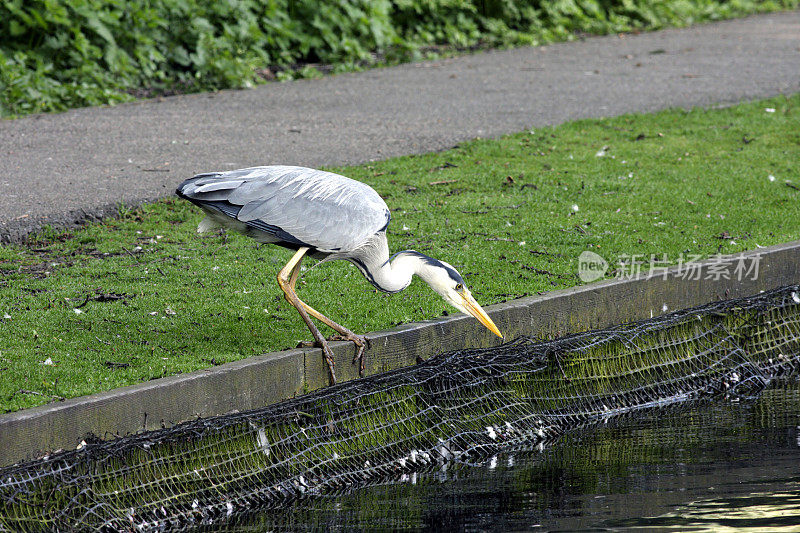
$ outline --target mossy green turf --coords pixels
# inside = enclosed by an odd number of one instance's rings
[[[459,269],[479,302],[484,305],[579,284],[576,257],[586,249],[606,257],[613,270],[619,259],[634,254],[666,256],[673,262],[680,256],[727,254],[800,238],[797,163],[800,157],[800,94],[713,110],[676,110],[598,120],[584,120],[489,140],[474,140],[447,151],[333,170],[371,184],[393,209],[388,241],[392,250],[412,248],[449,262]],[[183,200],[169,199],[131,210],[122,208],[120,217],[70,232],[44,231],[27,246],[7,245],[0,248],[0,336],[0,410],[11,411],[287,348],[311,337],[297,313],[283,298],[274,277],[292,253],[279,247],[258,244],[238,234],[195,234],[200,211]],[[335,262],[304,271],[298,293],[310,304],[356,332],[376,331],[401,323],[438,317],[451,309],[418,279],[404,292],[390,296],[376,291],[351,264]]]

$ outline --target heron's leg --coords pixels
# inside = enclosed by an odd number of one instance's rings
[[[331,385],[336,383],[333,355],[325,339],[312,321],[304,307],[304,303],[298,298],[290,281],[290,276],[295,268],[299,271],[299,266],[302,259],[309,248],[305,247],[301,247],[293,257],[279,273],[277,277],[278,283],[285,295],[286,300],[295,307],[311,332],[313,337],[320,346],[325,357],[329,369]],[[294,278],[296,282],[296,276]]]
[[[354,333],[345,327],[337,323],[316,310],[298,298],[298,300],[305,309],[307,313],[321,321],[340,335],[331,339],[338,340],[353,341],[357,350],[352,363],[360,362],[359,373],[362,378],[365,370],[364,351],[368,344],[367,339],[363,336]],[[301,259],[293,268],[289,277],[289,285],[292,291],[295,291],[295,286],[300,270]]]
[[[317,311],[301,301],[301,303],[309,314],[321,321],[331,328],[335,330],[339,335],[333,337],[329,340],[337,340],[352,341],[356,346],[357,350],[352,363],[360,362],[359,374],[362,378],[365,370],[364,352],[368,344],[368,340],[364,336],[356,334]]]

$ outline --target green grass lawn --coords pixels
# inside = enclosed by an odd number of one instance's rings
[[[578,254],[587,249],[601,254],[614,267],[620,257],[633,254],[678,256],[726,254],[800,238],[800,172],[800,94],[721,109],[666,112],[578,122],[511,135],[497,140],[474,140],[447,151],[333,170],[371,184],[393,210],[388,242],[393,251],[412,248],[450,262],[462,272],[478,301],[486,305],[581,283],[576,274]],[[237,234],[195,234],[200,211],[184,201],[169,199],[132,210],[121,209],[121,217],[67,233],[44,231],[27,246],[0,246],[0,332],[0,411],[11,411],[287,348],[311,337],[295,310],[284,299],[274,280],[277,272],[292,254],[287,249],[257,244]],[[406,322],[438,317],[452,310],[419,280],[397,296],[378,293],[351,264],[336,262],[305,271],[298,292],[308,303],[356,332],[374,331]]]

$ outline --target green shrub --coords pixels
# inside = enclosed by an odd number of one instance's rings
[[[755,12],[797,7],[800,0],[555,0],[551,1],[475,0],[152,0],[141,2],[118,0],[0,0],[0,116],[52,111],[90,105],[111,104],[129,99],[143,89],[150,93],[177,91],[183,92],[248,87],[263,80],[258,73],[269,67],[283,71],[281,78],[319,75],[315,69],[293,69],[307,63],[330,63],[337,72],[376,61],[375,56],[389,62],[418,58],[422,47],[444,45],[458,48],[533,44],[568,38],[576,32],[602,33],[679,25]]]

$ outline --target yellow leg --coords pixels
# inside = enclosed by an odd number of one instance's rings
[[[367,346],[368,342],[364,336],[358,335],[319,312],[298,298],[296,299],[304,308],[308,314],[316,318],[338,333],[339,335],[330,340],[346,340],[354,342],[357,349],[352,363],[360,362],[359,373],[362,377],[365,369],[364,351]],[[289,288],[296,296],[295,287],[297,279],[299,275],[302,259],[305,253],[305,250],[292,266],[294,259],[283,268],[282,272],[289,270],[288,278]],[[300,254],[299,250],[295,257]]]
[[[366,337],[354,333],[345,327],[340,325],[311,307],[304,302],[300,301],[301,304],[310,315],[318,319],[337,332],[339,335],[332,337],[328,340],[339,340],[350,341],[355,344],[357,349],[353,360],[353,364],[360,363],[359,370],[360,375],[362,378],[365,370],[364,352],[368,344]]]
[[[325,339],[314,324],[306,311],[304,305],[297,296],[294,290],[293,283],[290,283],[290,276],[295,268],[298,270],[303,257],[309,248],[302,246],[280,272],[277,277],[278,284],[283,291],[285,295],[286,300],[295,307],[303,320],[311,332],[317,344],[321,347],[329,369],[331,384],[335,384],[336,380],[333,355]],[[292,277],[296,282],[296,274]]]

